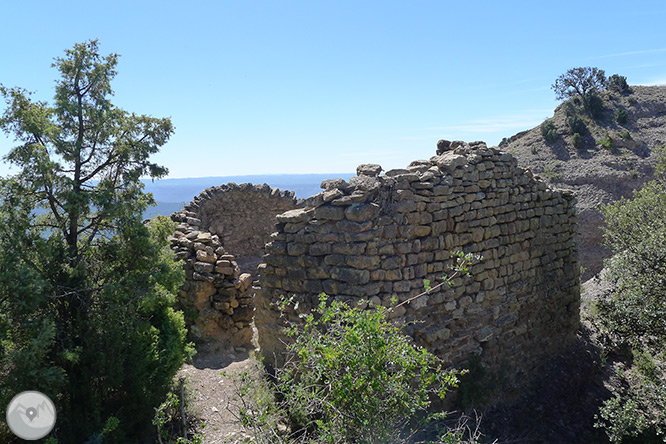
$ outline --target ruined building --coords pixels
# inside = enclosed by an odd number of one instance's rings
[[[308,312],[317,301],[320,293],[364,306],[404,301],[424,291],[424,278],[435,284],[452,269],[456,250],[480,255],[483,259],[471,265],[470,276],[455,278],[452,288],[440,288],[392,311],[391,316],[414,340],[454,366],[477,354],[487,368],[502,372],[512,381],[560,351],[575,337],[579,319],[579,270],[577,250],[575,198],[571,192],[550,189],[527,170],[518,167],[514,157],[482,143],[440,142],[437,155],[428,160],[412,162],[407,168],[382,173],[379,165],[360,165],[355,178],[323,181],[323,191],[299,205],[289,193],[249,185],[221,187],[204,192],[184,210],[171,217],[181,223],[172,241],[176,253],[186,261],[187,282],[181,295],[183,304],[198,314],[192,320],[196,334],[235,344],[250,340],[253,315],[262,354],[271,362],[283,351],[280,314],[274,304],[283,294],[299,300],[298,312]],[[241,273],[235,256],[258,255],[258,246],[266,242],[264,254],[255,274]],[[242,233],[253,242],[244,242],[231,233]],[[223,197],[238,192],[238,199]]]

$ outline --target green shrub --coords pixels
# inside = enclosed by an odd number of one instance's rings
[[[545,139],[547,143],[553,143],[557,140],[559,136],[556,128],[552,120],[545,120],[540,126],[541,135]]]
[[[576,132],[576,133],[573,134],[571,141],[572,141],[572,145],[578,150],[582,149],[583,147],[583,140],[580,134]]]
[[[609,150],[613,149],[615,145],[613,138],[611,137],[609,133],[606,133],[605,137],[597,143],[600,145],[605,148]]]
[[[564,103],[564,111],[566,116],[568,117],[577,115],[576,105],[575,107],[574,102],[574,101],[571,100]]]
[[[621,444],[627,437],[637,438],[647,427],[647,423],[646,419],[638,410],[638,405],[632,400],[623,400],[621,397],[617,396],[604,402],[594,427],[605,428],[610,441],[615,444]]]
[[[292,341],[287,347],[287,355],[284,366],[277,368],[271,378],[262,378],[265,372],[262,365],[241,374],[237,381],[238,417],[243,425],[251,431],[255,442],[288,444],[303,443],[412,443],[415,435],[437,424],[443,425],[445,414],[427,412],[434,398],[443,398],[449,389],[457,385],[457,371],[445,370],[443,361],[417,345],[388,320],[390,312],[401,305],[451,284],[452,280],[460,274],[467,275],[474,256],[458,251],[454,275],[433,286],[424,279],[425,292],[390,308],[370,305],[368,309],[353,307],[339,301],[331,301],[322,294],[318,305],[309,313],[300,314],[300,323],[288,323],[286,331]],[[468,433],[459,428],[445,427],[438,436],[441,443],[477,442],[478,432]],[[298,307],[292,300],[283,299],[280,308],[295,313]]]
[[[444,414],[426,414],[433,397],[443,398],[448,390],[457,385],[456,372],[445,370],[441,361],[429,352],[417,346],[386,318],[390,310],[380,306],[367,309],[353,308],[341,302],[332,301],[322,294],[319,304],[311,314],[303,316],[304,326],[290,326],[288,333],[295,341],[287,347],[289,357],[285,366],[276,370],[274,378],[265,378],[262,364],[244,372],[236,379],[240,422],[252,433],[254,441],[261,443],[411,443],[415,434],[444,423]],[[477,443],[478,432],[445,426],[437,438],[440,443]],[[283,301],[283,308],[291,307],[291,301]]]
[[[572,134],[577,133],[583,133],[587,130],[585,123],[579,116],[575,115],[571,115],[566,117],[565,122],[567,126]]]
[[[599,298],[595,320],[604,335],[607,351],[631,350],[631,357],[626,359],[626,370],[623,375],[623,384],[612,399],[605,402],[600,412],[597,425],[604,428],[613,443],[627,442],[661,442],[666,431],[666,317],[666,246],[666,184],[662,176],[664,170],[663,157],[661,153],[662,161],[657,168],[658,179],[648,183],[629,200],[623,199],[602,208],[606,224],[605,237],[615,256],[608,264],[608,278],[611,284],[610,289]]]
[[[622,109],[618,109],[615,113],[615,120],[617,123],[622,125],[627,123],[628,118],[628,114],[626,110]]]
[[[603,116],[604,108],[604,103],[602,98],[595,94],[591,93],[586,96],[584,101],[586,109],[590,116],[596,120],[600,120]]]
[[[620,133],[620,137],[625,140],[631,140],[632,138],[631,133],[627,130],[624,131]]]
[[[389,442],[414,424],[416,412],[426,412],[432,394],[443,398],[449,388],[458,384],[454,373],[444,371],[443,364],[433,355],[411,344],[408,338],[387,320],[387,310],[382,307],[366,310],[351,308],[337,301],[330,303],[323,296],[316,312],[307,317],[302,330],[293,326],[287,331],[295,341],[290,348],[292,359],[278,374],[279,385],[286,402],[293,430],[316,430],[316,435],[325,442]]]
[[[186,379],[181,379],[177,382],[175,381],[165,400],[156,408],[152,423],[156,428],[159,443],[194,444],[203,444],[203,435],[197,433],[193,434],[188,432],[191,425],[193,413],[190,408],[192,393],[186,385]]]
[[[608,89],[620,93],[625,93],[630,91],[630,89],[625,76],[621,76],[617,74],[612,74],[608,79]]]

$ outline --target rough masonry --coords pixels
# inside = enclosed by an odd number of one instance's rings
[[[277,215],[278,222],[259,270],[261,291],[257,299],[256,327],[262,353],[270,363],[283,351],[282,321],[274,304],[282,295],[296,297],[299,312],[310,311],[321,293],[356,304],[390,305],[392,297],[400,303],[424,291],[424,278],[436,284],[453,266],[452,252],[461,251],[482,255],[483,259],[471,267],[471,276],[456,278],[452,288],[435,291],[393,311],[392,316],[419,343],[455,366],[473,355],[480,355],[485,366],[516,378],[559,351],[575,336],[579,321],[579,271],[576,235],[576,201],[572,192],[550,189],[529,171],[518,167],[515,157],[479,142],[471,143],[439,141],[438,154],[429,160],[412,162],[406,169],[391,170],[382,175],[379,165],[361,165],[355,178],[324,181],[321,193],[308,201],[309,205]],[[296,312],[286,314],[294,321],[299,321]]]
[[[293,192],[273,189],[267,185],[231,184],[206,189],[182,210],[171,215],[172,220],[180,223],[171,239],[171,245],[177,256],[184,264],[186,280],[179,294],[179,302],[184,309],[186,320],[192,334],[198,338],[219,343],[223,347],[249,345],[253,336],[252,323],[255,313],[253,278],[247,271],[253,270],[262,258],[264,245],[274,230],[277,214],[295,208],[297,204]]]

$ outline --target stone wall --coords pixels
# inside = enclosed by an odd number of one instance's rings
[[[214,342],[221,346],[237,346],[250,344],[253,334],[251,323],[255,313],[254,299],[253,276],[241,269],[243,264],[251,271],[253,263],[258,263],[263,253],[263,246],[269,240],[275,224],[277,214],[296,207],[296,203],[293,192],[272,189],[267,185],[231,184],[206,189],[182,210],[171,215],[172,220],[180,223],[170,240],[177,257],[182,260],[186,275],[186,280],[179,294],[179,302],[184,310],[191,333],[198,338]]]
[[[186,208],[197,214],[197,218],[201,220],[201,226],[212,234],[217,234],[224,248],[235,255],[241,265],[256,266],[264,253],[264,246],[270,240],[270,236],[274,229],[276,221],[276,215],[298,207],[293,191],[281,191],[265,185],[240,184],[230,183],[221,186],[208,188],[193,200]]]
[[[412,162],[406,169],[392,170],[380,175],[379,165],[362,165],[349,183],[340,179],[323,182],[324,191],[309,201],[310,205],[278,215],[277,232],[273,234],[259,269],[261,290],[255,321],[262,353],[270,363],[283,351],[281,321],[273,303],[284,294],[299,300],[299,313],[310,310],[321,292],[352,303],[389,305],[392,298],[402,302],[424,290],[424,278],[436,284],[453,266],[452,252],[460,250],[481,255],[484,259],[471,267],[471,276],[456,278],[452,288],[435,291],[395,310],[391,315],[418,342],[455,366],[477,353],[487,368],[504,371],[510,378],[532,369],[548,356],[560,351],[575,335],[579,320],[579,270],[577,250],[575,198],[571,192],[550,189],[526,170],[517,167],[516,158],[480,143],[440,142],[437,155],[429,160]]]

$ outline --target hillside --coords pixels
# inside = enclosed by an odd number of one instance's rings
[[[580,106],[575,105],[572,99],[557,107],[551,119],[557,131],[557,139],[550,143],[545,140],[539,126],[517,134],[501,143],[500,147],[516,156],[521,166],[530,169],[555,187],[573,189],[578,198],[580,261],[585,270],[583,276],[584,281],[599,272],[603,266],[603,259],[609,256],[609,250],[603,246],[603,236],[600,227],[604,222],[598,207],[623,197],[630,197],[633,191],[652,178],[656,154],[655,148],[663,146],[666,139],[666,87],[632,86],[630,92],[624,94],[607,92],[600,94],[604,104],[602,116],[595,120],[583,113]],[[575,149],[572,139],[574,133],[567,123],[567,114],[572,114],[572,109],[587,127],[580,131],[582,146]],[[617,123],[616,112],[626,110],[626,123]]]

